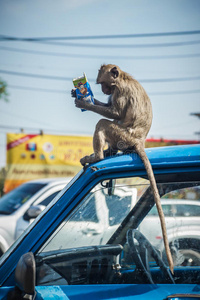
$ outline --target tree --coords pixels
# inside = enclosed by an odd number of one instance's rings
[[[0,100],[8,101],[8,96],[7,87],[7,83],[0,78]]]

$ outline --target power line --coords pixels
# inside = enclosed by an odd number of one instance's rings
[[[57,80],[72,81],[72,78],[70,77],[54,76],[37,74],[25,73],[10,71],[4,70],[0,70],[0,73],[17,76],[29,77],[40,78],[44,79]],[[163,82],[169,82],[186,81],[199,80],[200,78],[200,76],[195,76],[191,77],[187,77],[171,78],[166,78],[148,79],[139,79],[137,80],[144,83]],[[89,79],[90,82],[95,82],[97,81],[93,79]]]
[[[4,114],[14,117],[22,119],[23,117],[23,120],[29,120],[27,121],[31,122],[29,121],[34,122],[38,124],[40,122],[40,124],[44,125],[49,126],[50,124],[43,122],[40,120],[41,121],[36,120],[29,117],[24,116],[24,115],[22,116],[18,115],[5,111],[1,109],[1,112]]]
[[[8,88],[18,89],[23,90],[27,90],[43,92],[52,93],[56,93],[67,94],[71,92],[68,90],[63,90],[47,89],[32,87],[19,86],[13,85],[8,85]],[[191,90],[183,91],[185,90],[177,91],[173,91],[153,92],[147,93],[152,96],[166,95],[170,95],[187,94],[191,94],[200,93],[200,89],[196,89],[198,90]],[[95,93],[95,95],[102,95],[102,93]]]
[[[10,129],[17,129],[21,130],[22,127],[14,126],[0,125],[0,129],[7,129],[5,130]],[[40,129],[36,128],[26,127],[25,129],[23,126],[23,129],[32,130],[41,130],[41,127]]]
[[[0,39],[2,40],[19,41],[41,41],[60,40],[74,40],[103,39],[110,39],[129,38],[153,37],[166,36],[172,36],[193,35],[200,34],[200,30],[192,30],[190,31],[185,31],[167,32],[147,33],[131,34],[103,35],[83,36],[77,36],[57,37],[41,37],[29,38],[31,37],[26,38],[16,37],[10,36],[0,35]]]
[[[139,79],[138,81],[145,83],[162,82],[173,82],[184,81],[188,81],[199,80],[200,78],[200,76],[195,76],[193,77],[188,77],[172,78],[166,78],[150,79],[141,79],[141,80]]]
[[[171,91],[159,92],[154,92],[148,94],[153,96],[166,95],[174,95],[187,94],[191,94],[200,93],[200,89],[196,90],[191,90],[183,91],[185,90],[181,91],[173,91],[169,92]]]
[[[14,129],[21,130],[22,128],[23,127],[24,130],[32,130],[30,131],[35,130],[39,131],[44,129],[38,128],[33,127],[29,127],[20,126],[22,127],[15,126],[0,125],[0,129],[7,129],[5,130],[10,129]],[[65,131],[61,130],[49,129],[51,128],[47,129],[47,128],[45,129],[44,130],[62,132],[66,132],[67,130]]]
[[[54,93],[60,93],[65,94],[70,91],[62,90],[48,89],[40,88],[30,87],[20,86],[12,85],[8,85],[8,88],[18,89],[22,90],[26,90],[37,91],[41,92]]]
[[[44,131],[51,132],[64,133],[69,135],[67,132],[69,132],[69,130],[68,129],[64,130],[46,128],[39,128],[27,127],[23,127],[23,130],[28,131],[38,131],[38,133],[39,135],[42,129],[43,133]],[[4,130],[17,130],[21,131],[22,127],[16,126],[11,126],[1,125],[0,123],[0,129],[2,128]],[[70,135],[71,135],[76,135],[80,136],[80,132],[71,132],[71,130],[70,130]],[[87,132],[82,132],[82,134],[91,136],[91,133]],[[163,136],[163,134],[151,134],[154,136]],[[180,124],[175,124],[176,127],[182,125]],[[177,134],[180,136],[186,136],[187,135],[182,134],[183,135]],[[175,136],[174,134],[170,134],[171,136]]]
[[[200,53],[189,54],[171,55],[164,55],[144,56],[123,56],[105,55],[107,56],[99,55],[94,55],[80,54],[66,53],[52,52],[38,51],[23,49],[15,48],[0,46],[0,50],[4,50],[14,52],[24,53],[38,55],[53,56],[70,57],[79,58],[96,59],[100,59],[98,58],[105,59],[122,59],[129,60],[133,59],[137,60],[146,59],[174,59],[187,58],[191,58],[200,57]]]
[[[54,45],[68,47],[74,47],[97,48],[150,48],[167,47],[182,46],[199,44],[200,42],[200,40],[194,41],[179,42],[163,43],[156,43],[146,44],[148,43],[142,44],[100,44],[80,43],[69,43],[42,41],[36,41],[34,42],[41,43],[47,45]]]
[[[42,128],[28,127],[20,126],[22,127],[15,125],[17,126],[3,125],[0,124],[0,129],[6,130],[10,129],[14,130],[18,130],[20,131],[21,129],[26,130],[36,131],[41,132],[41,129],[44,133],[44,131],[48,131],[60,133],[65,133],[65,135],[68,131],[69,133],[69,129],[62,129]],[[79,133],[74,131],[74,132],[70,130],[71,133],[69,134],[73,134],[76,135],[74,134],[80,135],[80,131]],[[81,132],[86,135],[92,135],[87,132]]]
[[[15,48],[0,46],[0,50],[3,50],[15,52],[25,53],[38,55],[42,55],[57,56],[69,57],[73,57],[77,58],[81,56],[84,57],[90,58],[90,55],[86,55],[72,54],[63,53],[55,52],[50,52],[38,51],[23,49]],[[95,56],[96,59],[99,56]]]
[[[12,75],[25,77],[29,77],[40,78],[46,79],[57,80],[72,81],[72,78],[68,77],[53,76],[45,75],[36,74],[24,73],[16,72],[12,71],[0,70],[0,73]],[[93,81],[95,80],[91,80],[89,81]]]

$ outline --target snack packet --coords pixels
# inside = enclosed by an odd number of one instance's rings
[[[92,104],[94,104],[94,98],[93,93],[90,87],[90,85],[87,80],[86,74],[84,73],[83,72],[83,76],[73,79],[73,83],[75,88],[76,88],[76,95],[78,99],[82,98],[84,100]],[[81,111],[86,111],[85,109],[81,109]]]

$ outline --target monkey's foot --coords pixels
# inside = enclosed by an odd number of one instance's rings
[[[101,159],[97,157],[93,154],[94,155],[86,156],[80,159],[80,162],[83,166],[87,163],[94,163],[100,161]]]

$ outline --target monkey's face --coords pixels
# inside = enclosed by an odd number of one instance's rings
[[[102,92],[107,95],[109,95],[113,92],[112,91],[111,87],[106,84],[107,83],[102,82],[101,85]]]
[[[113,90],[117,83],[119,74],[119,69],[117,66],[109,64],[110,65],[102,65],[98,73],[97,80],[97,84],[101,84],[102,92],[107,95],[110,95],[113,91]]]

